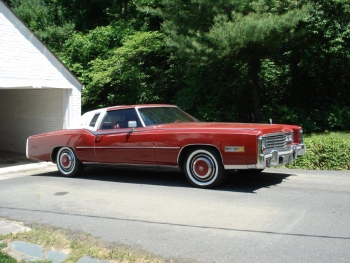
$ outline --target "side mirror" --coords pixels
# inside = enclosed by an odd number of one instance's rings
[[[135,121],[128,121],[128,127],[133,129],[134,131],[137,126],[137,122]]]

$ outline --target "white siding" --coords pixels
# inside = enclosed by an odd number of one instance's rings
[[[68,115],[67,113],[66,120],[67,120],[64,127],[67,127],[75,123],[79,122],[81,115],[81,94],[80,90],[74,89],[73,90],[69,90],[70,97],[69,98],[69,104],[67,107]]]
[[[42,87],[79,89],[80,91],[81,86],[79,82],[63,65],[23,24],[0,0],[0,88],[21,87],[31,87],[38,88]]]
[[[64,121],[64,117],[66,106],[62,101],[69,101],[63,97],[67,94],[64,89],[30,89],[26,90],[0,90],[0,122],[1,132],[0,149],[9,151],[25,153],[27,136],[62,129],[62,124]]]
[[[5,150],[24,153],[26,140],[29,135],[47,132],[68,127],[79,120],[81,113],[81,91],[82,85],[78,80],[33,34],[11,11],[1,0],[0,3],[0,134],[1,138],[0,143],[0,150]]]

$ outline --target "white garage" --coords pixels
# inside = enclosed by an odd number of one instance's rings
[[[0,150],[25,153],[26,144],[26,140],[28,136],[35,134],[47,132],[67,127],[78,120],[81,114],[81,93],[82,85],[76,77],[52,54],[2,1],[0,1],[0,134],[2,139],[0,141]]]

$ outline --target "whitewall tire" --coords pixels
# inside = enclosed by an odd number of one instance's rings
[[[77,159],[76,155],[72,149],[68,147],[63,147],[61,148],[60,148],[57,154],[56,161],[57,166],[60,173],[64,176],[70,177],[74,177],[80,175],[83,169],[83,166],[81,162]]]
[[[223,182],[226,176],[223,166],[222,161],[220,156],[215,149],[205,147],[201,148],[198,147],[191,150],[186,156],[184,164],[184,170],[187,180],[194,186],[202,188],[212,188],[218,186],[222,182]]]

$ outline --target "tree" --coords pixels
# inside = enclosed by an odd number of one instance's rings
[[[241,60],[245,61],[249,78],[251,83],[251,99],[253,106],[254,121],[260,122],[262,118],[261,111],[259,89],[260,91],[259,76],[262,60],[268,58],[272,58],[277,54],[281,53],[284,48],[300,37],[300,33],[296,30],[301,21],[308,17],[309,6],[298,1],[288,0],[269,1],[265,0],[254,1],[244,0],[235,1],[213,0],[183,0],[177,1],[163,0],[161,6],[152,10],[163,18],[162,30],[168,35],[168,44],[177,48],[180,54],[188,56],[196,61],[207,64],[228,57],[234,60]]]
[[[7,0],[11,2],[10,5],[13,10],[21,19],[39,38],[42,41],[52,49],[55,51],[61,50],[63,43],[72,35],[74,28],[74,24],[66,20],[64,14],[62,7],[57,2],[57,0]]]
[[[55,0],[61,5],[64,10],[67,19],[73,21],[76,26],[76,30],[84,33],[95,28],[99,26],[106,26],[117,19],[123,19],[128,18],[129,14],[133,14],[136,9],[135,5],[129,0],[88,0],[90,1],[82,0]]]
[[[91,62],[91,68],[88,75],[89,79],[88,84],[83,92],[83,103],[86,110],[91,108],[102,107],[113,105],[143,103],[161,103],[170,100],[164,97],[172,89],[167,78],[169,67],[169,61],[171,54],[165,44],[163,34],[156,32],[138,32],[126,38],[121,47],[119,47],[108,53],[108,58],[98,58]]]
[[[301,26],[307,33],[297,47],[291,49],[289,54],[285,58],[285,62],[291,64],[291,86],[290,84],[291,97],[300,98],[295,103],[295,107],[299,108],[299,115],[304,115],[304,126],[313,131],[336,130],[348,130],[350,121],[350,75],[349,71],[350,63],[350,2],[347,0],[316,0],[309,16]]]

